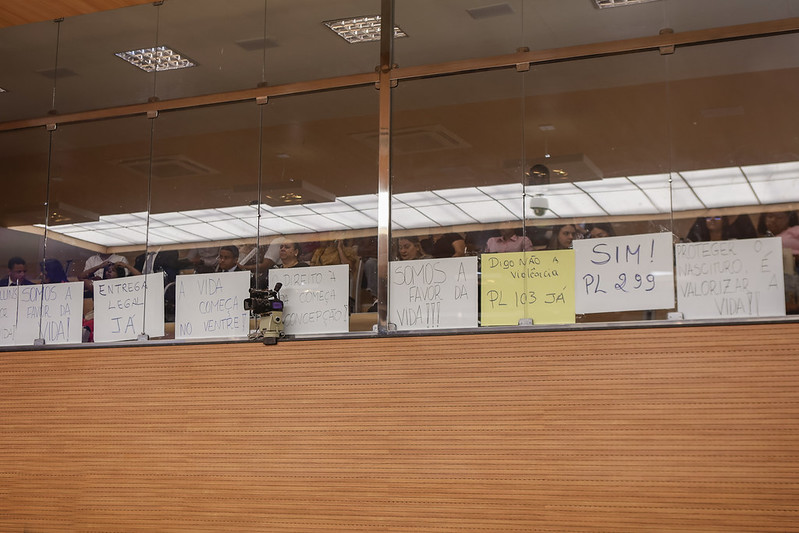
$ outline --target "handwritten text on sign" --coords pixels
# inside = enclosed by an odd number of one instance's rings
[[[522,318],[532,318],[534,324],[575,323],[574,282],[574,250],[553,251],[501,253],[497,254],[483,254],[481,259],[482,273],[481,325],[517,325]]]
[[[597,239],[575,240],[573,245],[576,256],[576,271],[575,276],[577,313],[587,313],[672,308],[674,304],[674,285],[672,237],[669,232]]]
[[[249,297],[250,272],[242,271],[177,276],[176,281],[176,299],[175,338],[180,339],[192,339],[246,337],[250,328],[249,312],[244,309],[244,300]]]
[[[269,270],[269,282],[272,289],[276,283],[281,282],[280,297],[284,304],[283,324],[286,334],[324,333],[340,333],[349,331],[349,265],[333,265],[327,266],[275,269]]]
[[[675,245],[677,280],[678,309],[687,318],[752,317],[785,315],[785,301],[781,238],[770,238],[679,244]]]
[[[477,327],[477,257],[465,257],[391,262],[389,270],[389,321],[397,326],[398,330]]]
[[[82,339],[83,284],[79,282],[70,283],[0,287],[0,345],[31,345],[37,339],[44,339],[45,344],[81,343]]]
[[[164,336],[164,278],[162,273],[94,281],[94,341],[99,342],[134,340],[141,334],[146,334],[152,337]]]

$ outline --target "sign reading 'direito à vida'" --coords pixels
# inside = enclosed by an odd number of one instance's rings
[[[575,290],[576,294],[576,313],[582,313],[660,309],[674,308],[674,282],[672,234],[664,232],[597,239],[575,240],[573,246],[576,256]]]
[[[704,242],[675,245],[678,309],[686,319],[737,317],[785,316],[785,300],[782,255],[782,240],[778,237],[769,238]]]
[[[395,324],[398,330],[406,330],[477,327],[477,256],[403,261],[391,262],[389,266],[389,322]]]
[[[575,287],[574,283],[575,267],[575,254],[573,250],[552,251],[482,254],[481,259],[481,325],[517,325],[520,319],[531,318],[535,324],[575,323]]]

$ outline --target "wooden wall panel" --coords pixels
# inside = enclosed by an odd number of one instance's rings
[[[268,348],[258,343],[12,352],[0,353],[0,531],[147,531],[170,532],[227,531],[359,531],[484,532],[799,531],[799,324],[528,333],[286,342]]]

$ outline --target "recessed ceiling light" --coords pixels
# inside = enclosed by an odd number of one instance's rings
[[[146,72],[173,70],[197,66],[194,62],[181,53],[166,46],[157,46],[159,47],[141,49],[115,53],[115,55]]]
[[[601,9],[604,8],[620,7],[657,1],[658,0],[594,0],[597,7]]]
[[[363,42],[379,41],[381,33],[381,15],[371,15],[345,19],[331,20],[322,23],[351,44]],[[407,34],[396,25],[394,28],[394,38],[407,37]]]

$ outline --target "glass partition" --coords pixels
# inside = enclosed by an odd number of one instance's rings
[[[799,49],[799,38],[795,35],[783,35],[750,40],[713,44],[681,50],[668,58],[670,96],[673,110],[670,144],[673,156],[673,181],[685,193],[674,201],[675,232],[687,245],[678,248],[677,261],[678,282],[677,295],[688,318],[717,318],[780,315],[785,307],[790,314],[798,313],[796,259],[799,249],[795,236],[799,222],[796,213],[799,197],[799,145],[795,132],[798,99],[793,87],[799,74],[796,53]],[[710,241],[725,241],[723,246],[706,246]],[[711,300],[714,306],[700,307],[702,300]]]
[[[127,62],[116,54],[155,47],[158,34],[158,8],[149,3],[124,9],[105,11],[67,18],[62,22],[59,47],[59,67],[57,83],[56,108],[61,113],[70,113],[116,106],[145,103],[154,93],[155,74]]]
[[[389,321],[401,330],[477,327],[478,323],[479,290],[477,277],[480,254],[485,251],[488,240],[504,229],[516,230],[519,239],[526,240],[523,179],[526,166],[524,162],[524,102],[522,98],[524,75],[510,69],[412,81],[401,81],[394,91],[394,110],[392,144],[393,183],[392,232],[395,239],[389,278],[390,294]]]
[[[3,28],[0,40],[0,71],[3,77],[0,86],[0,122],[16,120],[46,115],[54,106],[54,81],[58,43],[59,24],[48,21],[39,23]]]
[[[336,2],[246,0],[232,4],[175,0],[0,30],[20,54],[4,54],[0,88],[0,158],[9,191],[0,210],[3,262],[21,256],[8,270],[38,285],[24,314],[31,324],[24,342],[76,342],[72,327],[80,321],[80,339],[102,342],[153,339],[274,339],[372,331],[378,316],[378,261],[388,261],[388,330],[422,331],[686,319],[743,319],[799,313],[798,255],[799,149],[795,133],[798,35],[789,28],[799,2],[696,2],[665,0],[599,6],[599,2],[514,1],[503,4],[396,0],[395,69],[390,89],[362,84],[380,60],[380,43],[359,27],[349,41],[333,32],[336,19],[353,18],[368,26],[383,4],[375,0]],[[614,51],[602,43],[657,35],[665,27],[680,32],[751,23],[754,37],[695,43],[664,49]],[[149,73],[114,55],[116,48],[172,45],[195,66]],[[390,123],[391,227],[378,228],[379,172],[381,126]],[[486,64],[481,61],[517,51],[560,49],[551,59],[529,64]],[[288,94],[242,100],[234,91],[283,84]],[[0,312],[6,346],[19,330],[7,302]],[[391,232],[388,257],[377,257],[378,229]],[[170,99],[211,95],[218,105],[183,100],[177,108]],[[773,35],[775,19],[788,31]],[[149,107],[105,109],[149,102]]]
[[[137,292],[142,268],[136,260],[145,251],[150,125],[148,119],[141,116],[60,126],[53,134],[53,147],[49,184],[49,208],[45,284],[68,283],[71,292],[58,295],[65,309],[79,304],[84,312],[87,339],[100,342],[134,340],[147,332],[141,320],[147,313],[145,298]],[[54,242],[65,242],[74,246],[59,253],[49,245]]]
[[[0,346],[29,345],[40,338],[41,295],[29,292],[30,288],[40,281],[40,271],[44,256],[44,226],[47,215],[47,180],[50,139],[50,133],[43,128],[38,128],[0,133],[0,180],[4,185],[7,192],[0,200],[0,218],[2,222],[0,230],[0,249],[3,253],[0,262]],[[49,251],[53,252],[56,247],[51,246]]]

